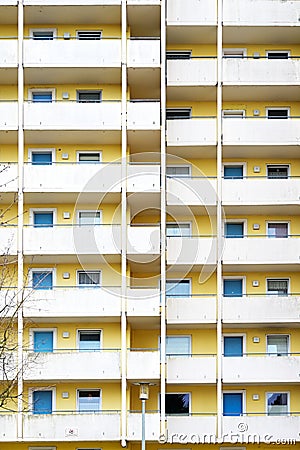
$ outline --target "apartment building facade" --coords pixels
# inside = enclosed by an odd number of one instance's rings
[[[295,448],[300,442],[300,280],[300,209],[300,1],[289,0],[0,0],[0,212],[2,343],[9,323],[10,352],[1,351],[1,392],[12,385],[11,393],[0,409],[0,450],[109,450],[125,447],[135,450],[142,445],[142,418],[139,384],[149,385],[145,416],[145,442],[150,450],[195,448],[198,444],[217,448]]]

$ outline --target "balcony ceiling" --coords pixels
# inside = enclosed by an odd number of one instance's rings
[[[3,24],[16,24],[18,16],[17,1],[11,1],[11,6],[0,6],[0,23]]]
[[[223,88],[223,100],[226,101],[262,101],[262,100],[271,102],[282,101],[286,102],[289,101],[295,101],[295,99],[299,98],[300,92],[300,84],[296,85],[291,85],[283,83],[281,84],[275,83],[272,85],[258,85],[254,83],[246,85],[242,85],[237,82],[235,84],[231,82],[231,85],[224,83]]]
[[[170,44],[207,44],[212,44],[217,42],[217,30],[216,26],[180,26],[176,25],[174,26],[167,25],[167,42]]]
[[[82,68],[74,67],[39,67],[31,68],[25,67],[24,72],[24,76],[25,84],[44,84],[49,85],[53,84],[53,79],[58,84],[93,84],[97,83],[116,84],[121,84],[121,67],[110,68],[108,67],[86,67]]]
[[[298,26],[279,26],[275,23],[274,26],[250,26],[245,25],[235,26],[225,26],[223,28],[223,40],[224,44],[261,44],[262,42],[265,44],[298,44],[300,31]],[[276,25],[276,32],[274,32],[274,27]]]
[[[120,6],[109,6],[90,4],[87,9],[86,5],[74,5],[74,0],[68,5],[53,5],[53,3],[47,6],[42,5],[36,6],[37,5],[25,6],[24,17],[25,23],[34,24],[80,24],[93,24],[98,21],[102,24],[120,24],[121,18],[121,10]]]
[[[130,28],[131,32],[131,36],[140,37],[156,37],[160,36],[160,6],[159,4],[155,6],[151,5],[148,6],[144,5],[127,5],[127,14],[128,24]]]

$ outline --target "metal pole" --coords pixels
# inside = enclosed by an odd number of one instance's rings
[[[140,400],[142,401],[142,443],[141,450],[145,450],[146,449],[145,434],[145,410],[146,400],[144,399]]]

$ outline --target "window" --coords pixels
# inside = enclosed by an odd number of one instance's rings
[[[182,177],[189,177],[190,175],[191,167],[189,166],[185,166],[175,165],[173,166],[167,166],[166,169],[166,174],[167,176]]]
[[[233,392],[223,393],[223,415],[226,416],[241,416],[243,413],[243,393],[237,392],[239,393]]]
[[[228,49],[223,49],[223,57],[226,58],[243,58],[245,55],[246,57],[246,49],[242,48],[226,48]]]
[[[31,271],[32,281],[32,288],[38,290],[49,290],[53,288],[53,270],[49,269],[35,269]]]
[[[288,393],[267,393],[267,414],[270,415],[287,415],[288,413],[288,402],[289,398]]]
[[[77,39],[82,40],[100,40],[102,37],[102,31],[98,30],[78,30],[76,33],[76,35]]]
[[[244,236],[244,222],[226,222],[225,225],[225,237],[228,238],[243,238]]]
[[[42,331],[33,331],[33,351],[36,352],[53,352],[53,347],[54,335],[53,331],[50,331],[44,330]]]
[[[37,40],[52,40],[56,37],[57,33],[57,31],[56,29],[48,28],[46,29],[31,29],[29,34],[32,39]]]
[[[287,179],[289,175],[289,166],[287,165],[267,165],[267,178],[272,179]]]
[[[276,222],[272,223],[270,221],[267,225],[267,233],[268,237],[273,238],[288,238],[289,234],[289,223],[285,222],[279,223],[280,222]]]
[[[53,227],[54,215],[53,211],[42,211],[38,210],[40,211],[33,211],[33,224],[35,228],[40,227]]]
[[[192,112],[191,108],[167,108],[166,111],[166,118],[167,120],[184,119],[190,119],[191,117],[191,112]]]
[[[191,224],[187,224],[174,222],[175,223],[167,223],[166,226],[166,235],[167,237],[178,236],[191,236]]]
[[[268,119],[287,119],[289,116],[289,108],[267,108],[266,110]]]
[[[97,163],[101,162],[101,152],[89,151],[81,151],[77,153],[77,161],[80,163]]]
[[[78,332],[78,336],[79,350],[82,351],[89,351],[100,350],[101,346],[101,331],[99,330],[79,330]]]
[[[33,414],[52,414],[53,408],[53,394],[54,394],[53,390],[33,390],[32,393],[32,410]]]
[[[167,393],[165,396],[166,410],[166,414],[169,415],[189,415],[190,409],[190,394],[188,393]]]
[[[289,287],[289,280],[287,279],[267,279],[267,294],[271,295],[282,296],[286,296],[288,295]]]
[[[89,413],[97,412],[101,410],[101,393],[100,389],[93,389],[91,390],[79,390],[78,393],[78,411],[81,412],[91,412]]]
[[[77,102],[82,103],[98,103],[102,101],[102,91],[100,90],[77,90]]]
[[[190,284],[190,280],[166,280],[166,296],[169,298],[175,297],[176,298],[182,298],[190,297],[190,292],[191,288]]]
[[[33,165],[51,165],[53,161],[54,163],[55,157],[55,149],[49,148],[31,148],[33,149],[28,149],[28,159],[32,164]]]
[[[81,287],[99,287],[100,285],[100,276],[101,272],[99,271],[78,271],[77,274],[78,281],[78,285]]]
[[[269,355],[273,355],[278,356],[287,355],[289,352],[289,336],[287,335],[268,335],[267,338],[267,352]]]
[[[192,53],[192,51],[190,50],[171,50],[166,52],[166,59],[169,60],[184,60],[191,59]]]
[[[86,225],[92,226],[95,225],[100,225],[101,223],[101,211],[79,211],[78,214],[78,221],[79,225],[83,226]]]
[[[223,293],[224,297],[242,297],[243,295],[243,279],[224,279],[223,282]]]
[[[242,357],[243,355],[243,336],[224,336],[223,338],[224,352],[224,356],[227,357]]]
[[[189,336],[167,336],[166,339],[166,355],[169,356],[190,356],[191,354],[191,337]]]
[[[242,179],[243,177],[244,171],[244,167],[241,163],[241,165],[231,165],[227,164],[229,165],[224,165],[224,179]]]
[[[288,51],[277,50],[273,50],[271,51],[267,51],[267,59],[288,59],[290,55],[290,52]]]
[[[53,89],[30,89],[28,92],[28,97],[29,101],[31,101],[35,103],[50,103],[55,100],[55,90]]]
[[[226,118],[244,118],[245,116],[245,110],[223,110],[222,113],[223,117]]]

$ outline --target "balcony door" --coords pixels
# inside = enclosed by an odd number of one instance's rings
[[[33,337],[34,352],[53,352],[53,331],[35,331]]]
[[[224,344],[224,356],[227,357],[242,357],[243,355],[243,336],[224,336],[223,340]]]
[[[226,416],[241,416],[243,413],[243,394],[241,393],[223,393],[223,415]]]
[[[225,279],[223,283],[224,297],[242,297],[243,293],[243,279]]]
[[[33,392],[32,401],[33,399],[33,414],[51,414],[52,412],[52,400],[53,394],[52,390],[38,390]]]

